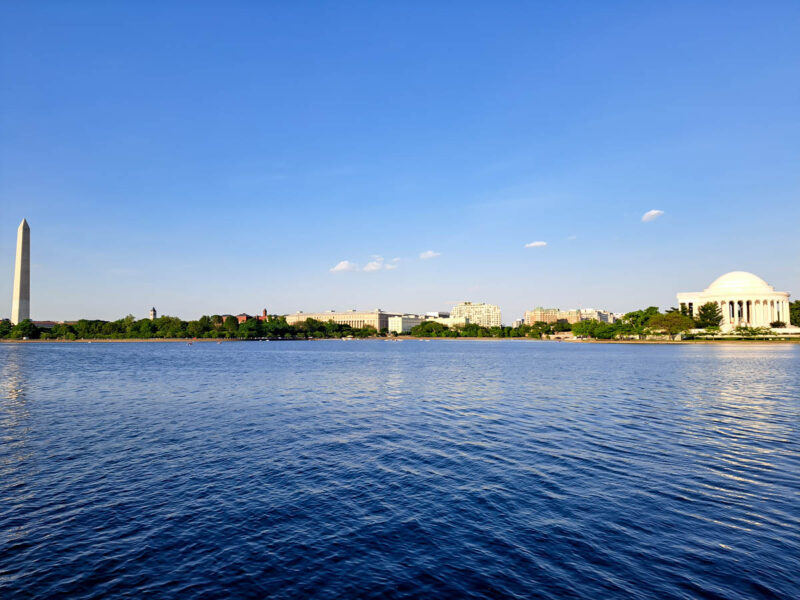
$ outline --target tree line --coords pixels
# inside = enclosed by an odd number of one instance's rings
[[[114,321],[82,319],[73,323],[56,324],[51,328],[39,328],[28,319],[12,327],[7,319],[0,321],[0,338],[11,339],[42,339],[65,340],[88,339],[291,339],[357,337],[363,338],[378,334],[374,327],[355,328],[345,325],[309,319],[295,325],[289,325],[284,316],[270,315],[266,319],[250,318],[241,322],[234,316],[223,317],[219,315],[203,316],[196,320],[184,321],[176,317],[164,316],[153,319],[136,319],[131,314],[124,318]]]
[[[709,336],[719,335],[723,316],[720,308],[716,303],[710,302],[699,307],[697,317],[691,317],[685,307],[669,309],[662,314],[656,306],[627,313],[620,319],[612,323],[590,320],[569,324],[565,322],[550,323],[537,322],[532,325],[522,325],[518,327],[495,327],[487,328],[472,324],[462,327],[450,328],[437,322],[425,322],[411,329],[411,335],[418,337],[522,337],[541,338],[545,336],[558,336],[559,332],[570,331],[576,336],[597,339],[642,339],[655,334],[666,334],[673,340],[677,335],[696,329],[704,330],[696,335]],[[734,335],[745,337],[773,334],[773,330],[785,327],[785,323],[775,321],[768,327],[756,327],[740,326],[733,331]],[[791,303],[791,324],[800,326],[800,300]]]
[[[8,319],[0,320],[0,339],[48,339],[61,340],[96,339],[314,339],[352,337],[361,338],[389,334],[386,330],[378,331],[373,327],[354,328],[346,325],[309,319],[290,326],[284,316],[270,315],[265,319],[249,318],[241,322],[234,316],[210,315],[191,321],[184,321],[176,317],[164,316],[154,319],[136,319],[131,315],[115,321],[93,320],[82,319],[73,323],[56,324],[51,329],[39,328],[29,319],[12,326]],[[702,329],[705,336],[719,335],[723,315],[716,303],[707,303],[699,307],[697,317],[690,316],[686,308],[671,308],[662,314],[656,306],[630,312],[612,324],[591,320],[569,324],[565,322],[548,323],[538,322],[532,325],[487,327],[471,324],[451,328],[438,322],[426,321],[412,328],[410,334],[416,337],[449,337],[540,338],[571,330],[575,336],[599,339],[641,339],[657,333],[665,333],[672,338],[693,329]],[[786,326],[781,322],[773,322],[770,327],[739,327],[732,333],[745,337],[769,334]],[[800,327],[800,299],[790,304],[790,324]]]

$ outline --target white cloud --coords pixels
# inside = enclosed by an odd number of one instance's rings
[[[329,271],[333,272],[356,271],[360,269],[357,264],[347,260],[343,260],[338,263]]]
[[[384,269],[388,270],[392,270],[397,269],[398,265],[394,264],[386,264],[384,267]]]
[[[433,251],[434,250],[428,250],[421,253],[420,252],[419,258],[423,260],[428,260],[437,257],[441,255],[441,253]]]
[[[530,248],[543,247],[547,246],[547,242],[543,241],[536,241],[525,244],[525,248]]]
[[[401,260],[401,258],[400,257],[396,257],[392,259],[392,262],[400,262]]]
[[[363,269],[365,272],[369,272],[381,270],[384,266],[383,259],[378,260],[374,260],[367,263]]]
[[[641,220],[643,222],[651,222],[659,217],[664,214],[664,211],[655,209],[647,211],[642,217]]]
[[[577,239],[577,235],[571,235],[567,237],[568,242],[569,241],[573,241]]]

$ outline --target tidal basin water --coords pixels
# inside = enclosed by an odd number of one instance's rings
[[[337,341],[299,342],[0,345],[0,598],[592,598],[800,598],[800,347],[792,345],[629,346],[510,341]]]

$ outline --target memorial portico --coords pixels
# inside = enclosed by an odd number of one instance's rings
[[[771,323],[778,321],[785,323],[790,329],[796,329],[790,327],[789,293],[776,291],[773,287],[754,274],[740,271],[734,271],[721,276],[702,292],[677,294],[678,303],[694,317],[698,315],[699,308],[704,304],[711,302],[716,304],[720,307],[723,318],[720,328],[724,331],[732,330],[738,326],[769,327]]]

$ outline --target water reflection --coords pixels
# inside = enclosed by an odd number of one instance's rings
[[[31,451],[28,445],[28,437],[30,429],[30,414],[27,404],[27,392],[26,353],[24,349],[16,345],[4,345],[0,350],[3,360],[0,369],[0,503],[8,506],[12,497],[19,501],[28,499],[31,494],[25,492],[27,480],[26,471],[30,463]],[[27,531],[25,527],[8,527],[6,537],[9,542],[24,536]]]

